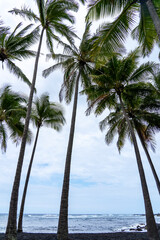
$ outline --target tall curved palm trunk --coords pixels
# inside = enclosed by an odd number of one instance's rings
[[[159,195],[160,193],[160,182],[154,166],[149,153],[144,142],[144,140],[140,131],[137,130],[138,135],[144,150],[146,155],[152,171],[154,178],[158,189]]]
[[[155,221],[151,203],[147,185],[144,171],[143,167],[139,150],[136,138],[131,124],[127,114],[126,113],[123,102],[121,96],[120,92],[118,95],[123,112],[125,118],[128,124],[132,138],[135,151],[135,153],[137,161],[138,169],[140,177],[142,189],[144,201],[145,207],[146,219],[148,236],[149,240],[159,240],[159,237],[157,227]]]
[[[31,86],[27,112],[24,129],[21,145],[18,161],[15,177],[12,190],[10,203],[8,221],[6,231],[5,239],[8,240],[16,240],[17,238],[17,213],[18,197],[20,182],[22,168],[25,150],[26,145],[27,135],[29,124],[31,112],[32,103],[35,86],[37,73],[39,59],[41,47],[42,43],[43,35],[45,29],[43,28],[41,32],[41,34],[38,49],[35,61],[33,77]]]
[[[26,197],[28,185],[30,177],[32,166],[33,161],[36,148],[37,144],[37,142],[39,134],[40,127],[38,127],[37,130],[36,136],[33,148],[31,157],[28,169],[26,178],[25,183],[24,189],[23,192],[21,204],[19,217],[18,222],[18,230],[16,231],[21,232],[23,231],[22,228],[23,218],[24,208]]]
[[[153,4],[152,0],[145,0],[145,2],[147,6],[149,12],[155,27],[159,40],[160,40],[160,19],[157,13]],[[140,0],[142,1],[144,0]]]
[[[73,146],[73,142],[75,129],[76,116],[77,110],[78,94],[79,82],[80,77],[80,73],[79,71],[76,82],[74,99],[72,115],[70,130],[69,140],[68,145],[66,157],[66,161],[65,166],[63,183],[61,199],[60,209],[58,227],[57,236],[58,240],[68,240],[68,210],[69,190],[70,175],[71,163],[71,159]]]

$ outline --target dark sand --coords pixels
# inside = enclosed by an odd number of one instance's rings
[[[69,234],[69,239],[72,240],[119,240],[148,240],[147,233],[145,232],[118,232],[114,233],[93,233],[95,234],[89,233],[85,233]],[[40,233],[19,233],[18,236],[18,240],[56,240],[56,234]],[[5,235],[2,233],[0,233],[0,240],[3,240]]]

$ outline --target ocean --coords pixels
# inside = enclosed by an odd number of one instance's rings
[[[114,232],[127,231],[131,231],[139,226],[145,231],[144,226],[145,228],[145,216],[138,214],[74,214],[69,216],[69,233],[103,233]],[[58,218],[58,214],[24,214],[23,229],[24,232],[41,233],[57,233]],[[7,214],[0,214],[0,231],[1,233],[5,232],[7,222],[7,218],[8,218]],[[155,216],[157,223],[160,223],[160,216]]]

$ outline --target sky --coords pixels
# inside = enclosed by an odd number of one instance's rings
[[[70,184],[69,211],[70,214],[97,213],[107,214],[114,213],[144,213],[144,204],[138,171],[133,146],[127,141],[119,155],[116,145],[116,139],[108,146],[104,142],[105,131],[101,132],[99,128],[99,122],[104,118],[107,111],[102,115],[96,118],[93,113],[89,116],[85,116],[85,112],[87,108],[86,100],[86,96],[79,96],[77,117],[72,157],[71,178]],[[65,110],[65,116],[67,123],[59,134],[54,130],[43,127],[41,129],[31,175],[26,202],[25,213],[58,213],[59,211],[65,160],[72,109],[72,103],[67,106],[63,100],[62,104]],[[9,203],[17,162],[20,146],[16,146],[9,140],[6,154],[0,153],[0,213],[7,213],[9,208]],[[42,54],[39,63],[36,87],[38,96],[45,92],[49,93],[51,101],[59,102],[58,94],[63,80],[63,73],[57,70],[46,79],[42,78],[42,71],[52,65],[52,61],[46,62],[45,54],[47,53],[44,43],[42,50]],[[13,29],[20,22],[27,23],[21,18],[10,14],[8,11],[15,7],[19,8],[25,4],[36,10],[35,1],[25,0],[6,0],[4,1],[0,0],[0,15],[4,22]],[[160,213],[159,196],[149,165],[141,147],[140,149],[154,212]],[[6,83],[10,84],[14,90],[29,95],[29,88],[12,74],[8,70],[5,65],[3,70],[0,65],[1,83],[1,87]],[[33,134],[33,139],[32,144],[27,145],[25,155],[20,188],[19,201],[21,198],[25,177],[31,154],[35,135],[35,128],[31,127]],[[84,21],[86,12],[85,8],[81,6],[79,11],[76,15],[76,28],[77,34],[81,37],[83,33],[85,24]],[[34,62],[34,58],[16,63],[31,80],[32,77]],[[159,176],[160,168],[160,155],[159,144],[160,134],[156,135],[157,144],[156,153],[150,152]],[[137,46],[137,43],[128,38],[126,45],[129,50]],[[156,48],[150,57],[151,60],[158,61],[158,52]],[[94,22],[92,28],[94,31],[98,24]],[[56,42],[53,48],[57,49]],[[32,48],[36,50],[37,44]]]

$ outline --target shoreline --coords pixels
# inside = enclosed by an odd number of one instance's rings
[[[147,232],[115,232],[113,233],[73,233],[69,234],[69,239],[72,240],[148,240]],[[17,236],[18,236],[17,239],[20,240],[57,240],[56,236],[58,235],[54,233],[18,233]],[[0,233],[0,240],[4,240],[5,233]]]

